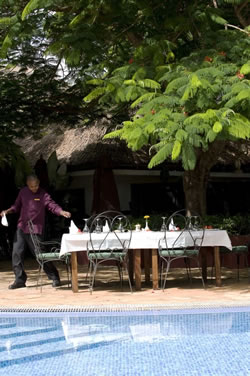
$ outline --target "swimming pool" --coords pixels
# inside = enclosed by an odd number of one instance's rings
[[[124,311],[68,312],[0,312],[0,375],[10,376],[26,376],[30,375],[43,376],[151,376],[204,376],[211,375],[226,376],[230,375],[245,376],[250,375],[250,307],[230,307],[232,308],[181,309],[128,310]]]

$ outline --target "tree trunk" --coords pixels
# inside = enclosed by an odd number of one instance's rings
[[[193,170],[185,171],[183,178],[183,186],[185,197],[185,204],[188,215],[194,212],[202,216],[206,215],[206,209],[207,211],[206,200],[207,186],[209,175],[211,169],[218,161],[218,157],[225,147],[225,143],[221,141],[214,141],[210,146],[208,151],[204,152],[197,148],[197,162],[195,167]]]
[[[185,197],[185,204],[188,216],[192,213],[196,213],[202,216],[206,215],[206,192],[207,188],[208,174],[204,171],[199,168],[195,168],[194,170],[190,171],[185,171],[183,178],[183,185]]]

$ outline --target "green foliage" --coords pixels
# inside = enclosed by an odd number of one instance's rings
[[[218,133],[219,133],[223,130],[223,126],[220,122],[216,121],[213,126],[213,132]]]
[[[49,156],[47,164],[49,182],[51,186],[52,186],[56,189],[65,189],[67,186],[69,182],[69,176],[67,172],[67,167],[65,163],[60,164],[57,158],[56,150]]]
[[[235,5],[239,5],[245,2],[245,0],[222,0],[226,3],[227,3]]]
[[[238,139],[249,139],[250,137],[250,120],[239,114],[235,114],[230,120],[230,124],[228,127],[228,133],[234,137]]]
[[[1,108],[6,108],[4,118],[0,123],[2,133],[9,131],[10,137],[21,136],[33,131],[36,121],[38,134],[45,123],[67,119],[68,124],[80,120],[83,109],[88,119],[108,111],[116,114],[116,124],[120,124],[122,120],[130,118],[130,123],[123,122],[121,129],[111,133],[109,137],[118,137],[126,141],[134,151],[146,145],[151,146],[152,158],[149,166],[153,167],[167,159],[182,161],[184,169],[194,169],[199,156],[208,151],[213,142],[249,138],[250,105],[249,100],[250,83],[249,78],[250,40],[246,30],[225,30],[224,24],[228,23],[240,28],[238,17],[240,9],[234,10],[244,0],[218,0],[216,9],[213,1],[179,2],[170,0],[159,5],[157,1],[149,2],[138,0],[104,0],[100,1],[86,0],[35,0],[25,1],[0,0],[2,15],[0,22],[0,46],[3,65],[21,66],[22,73],[16,77],[8,75],[9,86],[1,86]],[[66,61],[67,66],[64,83],[60,78],[57,69],[62,61]],[[27,68],[33,72],[27,81]],[[13,98],[11,106],[6,98]],[[86,92],[90,86],[94,86],[93,90]],[[47,65],[46,59],[54,61]],[[129,104],[132,108],[126,113]]]
[[[231,216],[217,215],[208,215],[203,218],[203,221],[204,225],[208,226],[212,226],[214,228],[225,230],[230,234],[233,235],[249,235],[250,233],[250,215],[244,215],[238,214],[236,215]]]
[[[98,79],[97,78],[87,81],[87,84],[95,85],[99,86],[97,85],[103,85],[103,83],[104,83],[102,79]]]
[[[246,73],[249,65],[242,60],[237,65],[238,57],[237,53],[233,58],[228,43],[224,38],[226,34],[222,33],[218,37],[219,50],[214,49],[207,49],[195,51],[188,57],[181,59],[178,63],[172,64],[168,69],[155,67],[153,76],[153,70],[145,67],[143,69],[143,76],[151,75],[154,79],[149,82],[156,82],[156,76],[159,85],[141,85],[147,78],[140,79],[131,72],[131,79],[126,74],[126,79],[120,75],[121,70],[116,70],[111,78],[104,80],[104,86],[115,77],[119,85],[111,94],[110,100],[133,101],[132,94],[137,97],[131,105],[133,109],[137,109],[129,124],[125,123],[118,133],[110,133],[112,137],[116,136],[127,141],[129,147],[136,150],[147,144],[152,145],[151,151],[156,153],[152,157],[149,167],[151,168],[169,158],[173,161],[181,159],[184,169],[194,169],[197,161],[197,150],[208,151],[210,144],[217,140],[233,140],[250,138],[250,116],[249,95],[250,81],[245,76],[242,81],[241,67]],[[244,34],[239,36],[237,32],[229,32],[236,52],[239,47],[245,53],[245,48],[249,43],[248,39]],[[136,89],[142,88],[146,91],[140,96]],[[226,57],[229,53],[231,54],[228,63]],[[223,57],[223,64],[220,63]]]
[[[1,106],[0,123],[0,137],[7,137],[11,140],[15,138],[20,138],[33,134],[38,138],[44,127],[54,122],[73,124],[77,122],[79,118],[79,111],[76,105],[81,100],[76,97],[71,87],[66,85],[58,78],[53,79],[54,71],[53,66],[46,66],[46,64],[42,64],[32,72],[27,74],[25,69],[3,69],[0,78],[0,102]]]
[[[152,157],[149,163],[149,168],[153,168],[154,167],[160,163],[164,162],[171,154],[173,146],[173,144],[162,141],[152,147],[152,150],[156,149],[156,150],[158,149],[157,153]]]
[[[225,230],[231,235],[250,235],[250,215],[244,215],[238,214],[233,216],[215,215],[207,215],[203,217],[203,222],[204,226],[212,226],[212,228],[217,229]],[[161,213],[157,214],[153,213],[146,213],[150,216],[148,221],[150,229],[154,231],[159,231],[161,227],[162,223],[162,216],[169,218],[168,217],[173,213]],[[132,217],[132,215],[129,219],[133,230],[136,224],[141,224],[141,228],[145,228],[145,220],[143,216],[139,217]]]
[[[240,70],[240,73],[244,75],[246,75],[250,74],[250,61],[249,61],[243,65]]]
[[[192,170],[195,168],[197,157],[196,159],[196,154],[194,148],[188,143],[184,143],[182,147],[182,153],[183,157],[182,162],[183,160],[183,168],[186,170]]]
[[[20,147],[10,139],[3,137],[0,140],[0,168],[4,168],[6,165],[10,166],[13,171],[15,171],[15,183],[17,187],[22,187],[25,183],[27,175],[31,173],[31,167]]]
[[[49,157],[47,163],[48,175],[49,181],[51,185],[55,185],[56,184],[56,180],[57,170],[59,167],[59,160],[58,162],[56,151],[54,151]]]
[[[211,12],[210,15],[212,21],[218,24],[223,25],[227,24],[228,22],[223,18],[214,13]]]
[[[14,167],[15,173],[15,183],[17,187],[21,187],[25,185],[26,179],[29,174],[31,174],[32,170],[30,165],[28,161],[26,159],[24,155],[20,155],[16,160],[16,161],[13,167]]]
[[[182,143],[178,140],[175,140],[173,147],[172,153],[172,157],[171,155],[173,161],[177,159],[179,156],[181,152]]]
[[[3,28],[7,26],[8,27],[16,23],[18,19],[16,15],[11,17],[6,17],[0,18],[0,28]]]
[[[157,93],[153,92],[149,92],[151,93],[146,93],[141,96],[134,101],[131,105],[131,108],[135,108],[136,107],[143,102],[148,102],[150,101],[157,96]],[[128,100],[128,101],[132,98],[130,98],[126,100]]]
[[[94,89],[91,93],[87,95],[84,99],[85,102],[90,102],[95,99],[100,97],[100,96],[106,92],[105,88],[101,87],[97,87],[99,88]]]
[[[42,1],[40,0],[30,0],[25,7],[22,13],[22,20],[23,20],[35,9],[39,7],[40,3],[42,3]]]
[[[10,36],[8,35],[6,35],[5,39],[3,41],[0,52],[0,57],[3,58],[6,56],[8,50],[11,46],[12,44],[12,40]]]
[[[122,130],[120,129],[118,130],[114,130],[116,131],[111,132],[107,135],[104,136],[104,139],[107,138],[105,139],[110,138],[116,138],[122,136]]]

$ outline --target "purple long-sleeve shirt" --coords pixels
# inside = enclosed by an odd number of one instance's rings
[[[54,202],[49,194],[40,187],[36,193],[34,193],[27,187],[23,187],[20,191],[15,202],[11,207],[11,210],[16,213],[20,213],[17,226],[19,228],[21,228],[24,233],[29,233],[28,220],[32,220],[34,227],[34,232],[38,234],[42,234],[45,218],[45,210],[47,209],[53,213],[59,216],[62,208]]]

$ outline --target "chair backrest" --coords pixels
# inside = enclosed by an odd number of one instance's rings
[[[106,211],[95,216],[91,224],[90,229],[90,239],[88,243],[88,252],[102,252],[107,251],[112,253],[117,251],[122,252],[127,252],[131,241],[132,233],[131,226],[128,218],[123,213],[116,211]]]
[[[177,254],[177,250],[181,250],[185,256],[186,251],[193,249],[199,251],[202,245],[205,233],[205,230],[202,222],[202,218],[194,212],[192,215],[186,216],[186,210],[184,209],[175,212],[169,217],[166,223],[166,231],[164,232],[164,236],[159,242],[159,249],[163,249],[171,251],[171,255]],[[173,236],[171,236],[171,232],[173,232]]]

